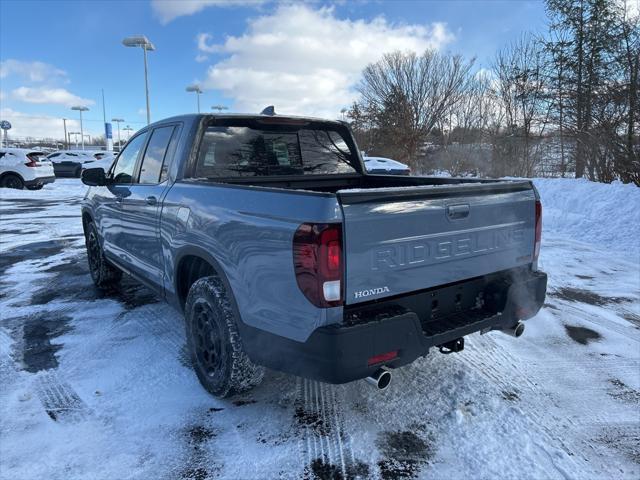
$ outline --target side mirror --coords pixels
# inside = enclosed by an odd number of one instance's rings
[[[101,168],[90,168],[82,171],[81,178],[82,182],[86,185],[91,186],[105,186],[107,183],[107,179],[104,170]]]

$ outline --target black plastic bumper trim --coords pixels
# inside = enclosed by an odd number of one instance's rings
[[[242,339],[248,355],[254,362],[276,370],[330,383],[340,384],[367,377],[376,371],[380,366],[368,366],[367,360],[373,356],[396,350],[399,356],[385,365],[391,368],[402,367],[429,353],[430,348],[482,330],[508,328],[517,322],[534,316],[544,303],[547,275],[541,272],[530,272],[529,277],[509,286],[506,307],[498,315],[484,316],[478,313],[461,312],[454,315],[467,317],[455,321],[454,316],[445,317],[442,321],[453,321],[454,327],[432,335],[426,334],[417,315],[409,312],[374,322],[349,326],[333,325],[319,328],[313,332],[306,342],[298,342],[240,323]]]

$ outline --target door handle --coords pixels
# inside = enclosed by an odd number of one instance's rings
[[[146,203],[149,205],[156,205],[157,203],[157,198],[154,196],[150,196],[146,197]]]
[[[451,219],[460,219],[468,217],[470,209],[470,206],[467,204],[461,204],[457,205],[451,205],[447,207],[447,216]]]

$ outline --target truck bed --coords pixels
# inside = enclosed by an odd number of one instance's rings
[[[487,179],[465,178],[429,177],[382,175],[365,175],[355,174],[353,175],[331,175],[323,176],[319,175],[309,176],[305,178],[285,176],[253,177],[243,177],[223,179],[211,179],[212,182],[270,188],[278,188],[323,193],[335,193],[340,190],[394,188],[450,186],[464,184],[489,184],[493,185],[498,184],[504,185],[516,183],[511,181]]]
[[[346,305],[381,299],[524,266],[532,263],[534,247],[535,192],[530,181],[427,177],[401,177],[390,175],[371,175],[339,176],[303,179],[283,178],[244,178],[226,182],[253,188],[284,189],[302,194],[328,195],[336,198],[343,217],[343,243],[345,263],[344,299]]]

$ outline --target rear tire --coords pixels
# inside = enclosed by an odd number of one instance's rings
[[[20,176],[10,173],[5,175],[0,182],[0,187],[10,188],[22,190],[24,187],[24,183]]]
[[[218,277],[211,276],[198,279],[190,288],[185,305],[185,312],[187,341],[194,369],[203,387],[210,393],[219,397],[227,397],[250,390],[261,382],[264,375],[264,368],[254,364],[245,353],[236,324],[235,316],[223,283]]]
[[[120,281],[122,275],[122,271],[110,264],[105,257],[98,238],[97,230],[93,222],[88,222],[86,229],[85,237],[89,267],[92,279],[94,283],[98,288],[107,289]]]

